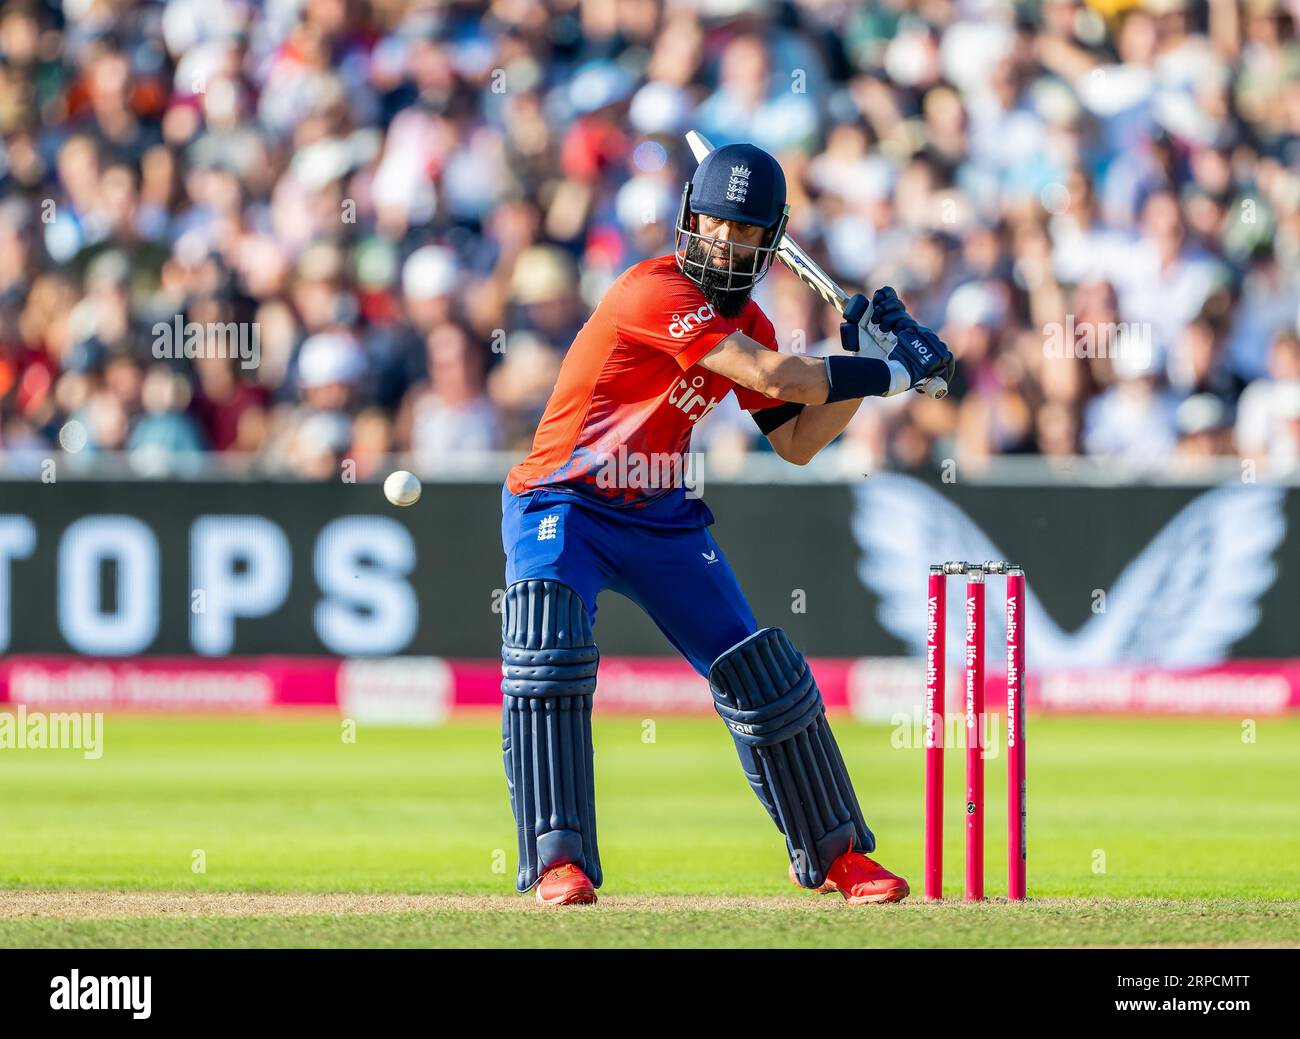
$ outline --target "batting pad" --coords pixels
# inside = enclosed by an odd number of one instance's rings
[[[851,849],[864,852],[874,851],[874,837],[866,825],[840,753],[826,719],[822,698],[805,658],[795,649],[781,628],[764,628],[721,655],[711,666],[709,678],[716,709],[732,733],[747,779],[785,837],[792,863],[802,887],[820,887],[836,857]]]
[[[511,585],[505,592],[502,641],[503,757],[519,844],[518,891],[528,891],[549,867],[570,862],[579,866],[597,888],[603,882],[596,839],[591,714],[598,662],[589,619],[581,597],[568,586],[549,580],[525,580]]]

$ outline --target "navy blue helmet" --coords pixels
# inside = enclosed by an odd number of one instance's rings
[[[698,284],[725,277],[718,287],[728,291],[749,290],[769,270],[787,223],[786,182],[779,163],[768,153],[751,144],[732,144],[717,148],[700,162],[691,181],[684,186],[677,222],[676,258],[680,271]],[[696,217],[701,214],[727,221],[761,227],[767,230],[758,246],[749,246],[699,233]],[[725,258],[725,266],[716,266],[713,261],[718,256]]]

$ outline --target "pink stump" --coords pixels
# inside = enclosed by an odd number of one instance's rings
[[[929,571],[927,620],[925,725],[924,735],[925,769],[924,895],[926,899],[938,900],[942,898],[944,717],[946,682],[945,656],[946,646],[946,580],[941,566],[931,566]]]
[[[965,714],[967,747],[966,762],[966,860],[965,899],[980,900],[984,898],[984,773],[983,750],[984,698],[984,571],[975,566],[969,570],[966,591],[966,661]]]
[[[1022,570],[1014,568],[1007,573],[1006,584],[1007,756],[1008,878],[1008,897],[1012,900],[1023,900],[1026,896],[1027,829],[1024,673],[1025,662],[1024,631],[1026,581]]]

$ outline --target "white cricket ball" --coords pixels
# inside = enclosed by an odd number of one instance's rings
[[[408,471],[399,470],[393,472],[385,479],[383,487],[385,496],[392,505],[406,507],[417,502],[421,496],[422,488],[420,481],[415,475]]]

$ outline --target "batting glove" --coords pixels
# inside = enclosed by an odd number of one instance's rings
[[[891,385],[890,395],[908,388],[921,388],[920,384],[930,377],[939,376],[951,384],[955,369],[955,359],[947,347],[933,331],[908,318],[906,323],[898,325],[892,334],[896,341],[895,345],[888,358],[892,368],[896,361],[906,372],[907,384],[902,386],[901,380],[895,380]]]
[[[908,313],[894,290],[887,286],[876,291],[869,304],[864,294],[855,294],[846,304],[843,311],[845,320],[840,329],[842,347],[852,353],[865,349],[868,354],[880,357],[890,363],[892,377],[888,397],[912,388],[922,391],[921,383],[936,375],[951,383],[956,362],[947,347],[932,330],[918,324]]]

